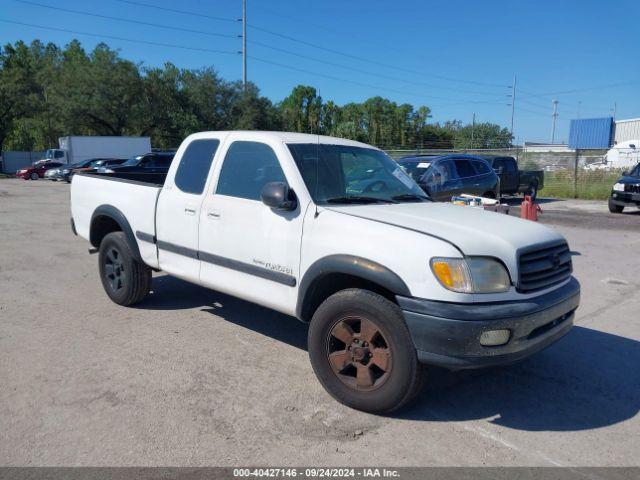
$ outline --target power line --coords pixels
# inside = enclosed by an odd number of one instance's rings
[[[249,41],[251,44],[301,58],[324,64],[333,66],[377,77],[400,82],[412,84],[419,86],[425,86],[430,88],[447,90],[462,93],[481,95],[486,95],[495,96],[495,93],[480,92],[463,90],[452,88],[438,86],[422,82],[390,76],[366,70],[359,69],[348,65],[333,62],[302,54],[256,41]]]
[[[492,93],[462,90],[454,88],[443,87],[413,80],[394,77],[345,65],[316,58],[256,41],[250,41],[249,43],[273,50],[313,61],[346,69],[385,79],[437,89],[447,90],[462,93],[481,95],[496,95]],[[238,36],[191,29],[162,24],[141,21],[71,9],[45,4],[28,0],[13,0],[19,3],[26,4],[59,11],[105,19],[178,31],[228,38],[237,38]],[[246,33],[239,36],[243,38],[243,85],[246,85],[247,78],[246,55]],[[246,21],[243,24],[243,32],[246,32]]]
[[[465,80],[433,74],[427,74],[413,70],[365,58],[343,52],[322,46],[303,40],[298,39],[290,36],[254,25],[249,24],[248,26],[255,30],[285,39],[294,42],[331,53],[363,62],[394,69],[422,76],[428,76],[444,80],[462,83],[499,88],[503,88],[508,87],[505,85],[494,84],[475,81]]]
[[[432,96],[426,96],[419,94],[405,91],[386,88],[366,83],[360,82],[355,80],[345,79],[326,74],[308,70],[277,62],[253,56],[249,56],[250,59],[267,64],[277,66],[283,68],[329,79],[345,83],[350,83],[356,85],[394,93],[417,98],[423,98],[425,99],[430,98],[446,100],[451,100],[449,99]],[[438,107],[441,105],[432,105],[431,106]],[[474,103],[472,102],[464,102],[467,103]]]
[[[148,41],[140,39],[135,39],[117,36],[103,34],[99,34],[59,28],[48,25],[46,26],[11,20],[3,19],[0,18],[0,22],[15,24],[29,27],[75,34],[80,35],[101,38],[105,38],[141,44],[145,44],[164,47],[214,53],[237,55],[237,52],[233,51],[227,51],[203,48],[181,45],[165,43]]]
[[[304,25],[314,27],[318,29],[337,34],[350,37],[360,41],[364,41],[370,44],[374,44],[388,50],[404,53],[406,52],[406,50],[389,45],[382,42],[376,41],[375,42],[370,39],[366,39],[362,37],[349,32],[346,32],[331,28],[318,23],[309,22],[306,17],[304,20]],[[285,14],[268,9],[261,5],[254,5],[253,8],[267,13],[280,18],[286,18],[300,22],[299,18],[294,16]]]
[[[623,82],[606,85],[597,86],[578,89],[567,90],[561,91],[544,93],[540,94],[531,93],[527,93],[527,97],[537,97],[554,96],[563,94],[578,93],[587,91],[602,90],[624,86],[640,84],[640,81],[629,81],[627,82]]]
[[[368,59],[319,45],[264,28],[257,25],[247,24],[249,28],[297,43],[338,55],[364,62],[395,69],[422,76],[428,76],[454,82],[484,86],[498,88],[505,88],[507,85],[496,84],[462,79],[433,74],[427,74],[413,70]],[[200,18],[206,18],[229,22],[237,22],[237,20],[221,17],[212,16],[191,11],[164,7],[132,0],[114,0],[116,1],[174,13],[178,13]]]
[[[237,35],[215,33],[207,31],[190,29],[163,24],[154,23],[106,15],[71,9],[44,4],[27,0],[13,0],[16,2],[50,9],[59,11],[106,19],[134,24],[150,26],[184,32],[220,37],[238,39]]]
[[[234,55],[238,53],[234,51],[227,51],[165,43],[142,40],[110,35],[93,33],[50,26],[40,25],[0,18],[0,22],[8,23],[46,30],[50,30],[92,37],[113,39],[127,42],[188,50]],[[251,59],[264,63],[317,76],[323,77],[345,83],[349,83],[379,90],[384,90],[403,95],[419,98],[424,96],[413,93],[399,90],[382,88],[378,86],[337,77],[303,69],[280,63],[271,61],[257,57],[251,56]],[[430,97],[434,99],[440,97]],[[431,105],[436,107],[439,105]]]
[[[191,12],[167,7],[163,7],[156,5],[130,0],[114,0],[119,2],[165,11],[173,13],[177,13],[182,14],[189,15],[200,18],[206,18],[214,20],[237,23],[237,19],[234,19],[223,17],[214,16],[202,13]]]

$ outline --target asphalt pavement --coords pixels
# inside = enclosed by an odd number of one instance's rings
[[[510,367],[458,373],[429,369],[425,389],[413,405],[392,416],[376,416],[354,411],[333,401],[314,377],[306,351],[306,326],[291,317],[158,273],[154,278],[152,295],[135,309],[116,306],[105,296],[98,277],[97,256],[87,254],[88,243],[72,234],[69,227],[69,186],[62,183],[2,179],[0,187],[0,465],[82,466],[282,466],[286,465],[431,466],[537,465],[542,466],[636,466],[640,464],[640,306],[639,285],[640,213],[610,215],[604,202],[542,201],[542,221],[566,235],[574,255],[575,274],[582,285],[582,301],[573,331],[558,343],[522,363]]]

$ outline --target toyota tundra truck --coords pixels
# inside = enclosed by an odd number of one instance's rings
[[[124,307],[143,302],[152,284],[152,271],[159,271],[288,314],[308,324],[308,352],[314,372],[325,389],[338,401],[362,411],[386,413],[406,405],[419,391],[424,365],[436,365],[455,370],[509,364],[525,358],[557,341],[571,330],[580,295],[579,283],[572,275],[572,256],[566,240],[555,231],[537,223],[470,207],[432,202],[396,162],[379,149],[346,139],[296,133],[230,131],[195,133],[183,141],[167,174],[119,173],[82,173],[74,175],[71,187],[71,230],[91,243],[90,251],[98,252],[99,275],[105,291],[112,301]],[[373,174],[377,182],[361,182]]]

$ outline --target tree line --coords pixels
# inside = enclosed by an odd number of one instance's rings
[[[151,136],[153,147],[168,148],[177,147],[184,137],[196,131],[238,129],[280,130],[323,134],[358,140],[384,148],[501,148],[511,146],[511,135],[507,129],[491,123],[465,125],[459,120],[448,121],[443,124],[429,122],[431,111],[429,107],[400,104],[378,96],[370,98],[363,102],[340,105],[319,96],[315,88],[303,85],[296,86],[286,98],[276,103],[261,95],[256,85],[249,83],[245,89],[240,82],[223,80],[212,67],[197,69],[181,69],[170,63],[152,68],[121,58],[117,52],[102,42],[88,53],[76,39],[63,48],[35,40],[30,45],[21,41],[5,45],[0,52],[0,150],[40,150],[57,146],[58,137],[69,135],[118,135]]]

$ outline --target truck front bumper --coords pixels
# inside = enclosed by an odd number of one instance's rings
[[[517,301],[467,304],[438,302],[415,298],[397,297],[421,362],[451,369],[472,369],[514,363],[537,352],[558,340],[572,328],[574,315],[580,301],[580,285],[573,276],[565,285],[546,294],[533,298]],[[509,330],[508,342],[498,346],[483,346],[480,342],[481,335],[485,332],[495,330]]]
[[[640,207],[640,193],[623,192],[617,191],[612,191],[610,199],[613,203],[620,206],[624,206],[635,205]]]

